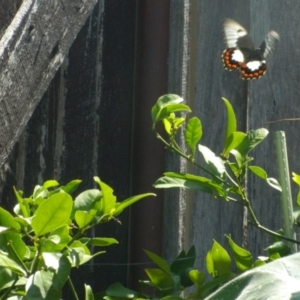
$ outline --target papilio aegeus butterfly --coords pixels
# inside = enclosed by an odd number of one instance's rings
[[[227,48],[222,55],[222,59],[224,64],[224,68],[230,71],[239,69],[241,73],[241,78],[245,80],[257,79],[264,75],[266,71],[266,59],[273,50],[277,41],[279,40],[279,35],[274,31],[269,32],[259,48],[255,49],[251,38],[246,30],[237,22],[231,19],[223,19],[223,26],[225,41]]]

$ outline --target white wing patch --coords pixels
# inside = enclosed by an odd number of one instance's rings
[[[260,69],[260,68],[264,63],[265,65],[265,61],[251,61],[246,64],[246,65],[248,69],[252,72],[254,72]]]
[[[238,62],[242,62],[240,63],[244,62],[244,56],[242,52],[239,50],[237,49],[233,51],[231,58],[232,60]]]
[[[225,37],[225,41],[228,47],[229,48],[233,48],[237,46],[237,41],[239,38],[244,36],[248,34],[245,28],[243,28],[240,24],[235,21],[231,19],[227,19],[223,20],[223,28]]]

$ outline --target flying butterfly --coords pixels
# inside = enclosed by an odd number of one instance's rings
[[[264,75],[266,71],[266,59],[274,49],[275,45],[280,38],[278,34],[274,31],[269,32],[259,48],[255,48],[251,38],[245,28],[235,21],[231,19],[223,19],[223,27],[225,42],[228,48],[223,52],[222,57],[224,68],[230,71],[239,69],[241,73],[241,78],[245,80],[257,79]]]

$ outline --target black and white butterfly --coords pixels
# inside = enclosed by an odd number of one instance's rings
[[[266,59],[274,49],[275,45],[279,39],[279,35],[274,31],[269,32],[259,48],[255,48],[251,38],[246,30],[237,22],[231,19],[223,19],[223,28],[225,41],[227,48],[222,55],[222,59],[224,64],[224,68],[230,71],[239,69],[241,73],[241,78],[245,80],[257,79],[264,75],[266,71]]]

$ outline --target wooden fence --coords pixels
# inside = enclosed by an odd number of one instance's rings
[[[1,204],[10,210],[14,205],[12,185],[24,190],[28,196],[35,185],[53,177],[62,183],[77,178],[83,179],[82,189],[93,188],[93,175],[98,175],[114,188],[117,195],[121,200],[136,192],[149,192],[154,181],[165,170],[190,170],[184,162],[169,154],[164,157],[164,150],[156,142],[150,127],[150,108],[160,95],[167,92],[181,94],[203,123],[204,135],[201,143],[213,149],[217,155],[221,152],[224,133],[225,109],[220,97],[230,100],[236,112],[239,130],[267,128],[271,134],[253,153],[255,164],[263,167],[270,177],[278,177],[272,133],[281,129],[286,133],[291,171],[300,172],[298,155],[298,121],[267,123],[274,120],[300,117],[300,109],[297,103],[299,96],[299,72],[300,53],[298,49],[300,1],[258,0],[222,1],[199,0],[181,1],[173,0],[156,3],[150,0],[140,1],[99,0],[64,59],[55,62],[60,66],[46,91],[46,85],[37,90],[33,90],[34,82],[27,86],[27,102],[22,102],[22,89],[12,98],[13,82],[21,82],[24,74],[30,79],[35,75],[29,69],[39,56],[39,47],[47,37],[46,33],[54,32],[59,28],[43,25],[38,29],[43,32],[36,41],[36,57],[31,53],[25,53],[18,67],[21,71],[26,61],[25,73],[15,71],[11,85],[7,80],[6,72],[0,71],[5,86],[1,88],[0,103],[2,113],[7,102],[22,105],[16,110],[8,111],[1,121],[1,160]],[[168,260],[173,259],[178,252],[194,244],[197,250],[197,266],[204,271],[205,255],[214,239],[225,245],[224,234],[230,233],[239,244],[246,238],[250,250],[256,255],[263,255],[262,250],[272,238],[250,227],[246,230],[244,209],[202,194],[173,190],[165,192],[164,203],[162,197],[142,203],[133,210],[131,215],[127,212],[121,217],[122,225],[112,224],[97,229],[97,234],[118,238],[120,245],[107,248],[107,253],[86,267],[79,275],[75,275],[77,284],[88,283],[100,290],[116,280],[126,284],[128,280],[128,263],[142,263],[147,261],[147,257],[141,255],[143,247],[163,253]],[[281,40],[267,63],[267,74],[260,79],[252,82],[240,80],[238,72],[228,72],[222,68],[221,53],[225,49],[220,22],[223,18],[232,18],[248,29],[256,45],[260,45],[267,32],[273,29],[279,33]],[[280,194],[255,177],[249,175],[248,182],[249,198],[253,199],[255,210],[264,225],[274,230],[281,229]],[[5,7],[5,1],[0,1],[1,7],[11,12],[11,20],[5,19],[1,25],[3,36],[7,33],[7,27],[20,7],[35,1],[11,1],[11,6]],[[59,50],[63,56],[67,52],[67,43],[57,48],[55,43],[44,47],[52,60]],[[37,106],[29,122],[22,113],[28,112],[29,105]],[[50,70],[47,64],[39,69],[52,78],[55,68]],[[47,1],[52,5],[70,5],[67,0]],[[17,126],[4,129],[16,117],[21,119]],[[136,282],[140,273],[132,270],[132,282]],[[25,20],[19,30],[30,28]],[[64,22],[70,13],[59,16]],[[8,62],[9,55],[3,58],[1,64]],[[2,38],[1,46],[8,51]],[[142,127],[138,120],[146,120]]]

